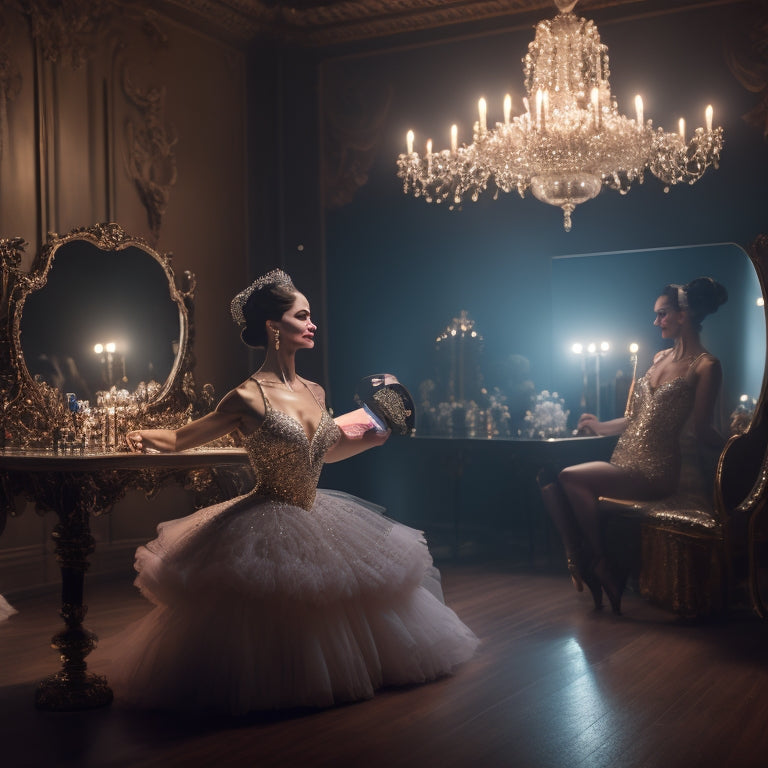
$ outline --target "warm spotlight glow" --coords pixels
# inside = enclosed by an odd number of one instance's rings
[[[105,346],[107,352],[111,354],[113,354],[116,350],[116,346],[115,342],[107,342]]]
[[[637,354],[639,350],[639,346],[636,342],[632,342],[629,346],[629,351],[632,355],[636,355]]]
[[[94,345],[94,352],[97,354],[102,354],[104,350],[104,348],[103,344],[99,343],[98,343]]]
[[[765,303],[764,299],[763,297],[759,297],[756,301],[756,305],[759,307],[763,307]]]

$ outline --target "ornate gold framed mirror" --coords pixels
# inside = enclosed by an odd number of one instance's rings
[[[202,397],[195,394],[192,373],[193,302],[196,278],[186,270],[179,285],[168,254],[159,253],[146,240],[128,235],[117,223],[105,223],[59,235],[52,233],[26,273],[19,268],[25,245],[19,238],[0,241],[4,317],[0,317],[0,360],[3,372],[0,384],[3,406],[3,437],[4,443],[24,449],[50,447],[62,425],[70,424],[69,400],[93,404],[106,393],[120,393],[141,406],[134,411],[143,425],[177,425],[211,406],[212,394],[205,387]]]

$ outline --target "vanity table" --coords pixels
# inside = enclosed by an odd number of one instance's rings
[[[521,539],[526,542],[528,562],[534,562],[537,546],[537,532],[546,516],[542,508],[537,478],[541,472],[544,477],[554,477],[561,468],[588,461],[609,459],[616,441],[616,437],[570,437],[546,439],[504,438],[485,439],[420,436],[413,438],[415,452],[425,456],[437,456],[445,471],[445,482],[450,490],[447,509],[453,529],[454,555],[459,555],[461,530],[472,530],[473,523],[483,519],[483,507],[498,510],[502,516],[490,517],[491,527],[501,532],[514,521],[521,529]],[[415,466],[420,461],[414,456]]]
[[[179,427],[211,411],[216,401],[211,387],[197,390],[192,373],[194,358],[192,350],[195,276],[186,270],[177,281],[170,254],[160,253],[141,238],[129,236],[117,223],[103,223],[62,234],[51,233],[27,272],[21,267],[26,245],[20,237],[0,241],[0,534],[8,517],[22,511],[19,500],[33,501],[38,512],[53,512],[59,517],[52,536],[61,573],[61,616],[66,626],[51,639],[61,658],[61,669],[41,682],[36,693],[37,708],[60,711],[86,709],[108,705],[113,695],[105,678],[88,673],[86,659],[97,637],[82,625],[87,609],[83,599],[88,558],[95,548],[89,518],[108,512],[132,488],[151,496],[171,482],[193,491],[197,507],[211,504],[246,492],[253,482],[246,452],[224,439],[209,448],[177,453],[133,454],[124,449],[124,433],[133,428]]]
[[[85,574],[88,568],[88,557],[94,550],[95,543],[90,531],[90,516],[103,514],[132,487],[146,489],[170,482],[194,486],[199,490],[212,485],[220,498],[235,492],[227,487],[231,469],[236,470],[248,464],[247,452],[237,448],[213,448],[174,453],[143,454],[126,452],[110,453],[80,453],[64,455],[46,451],[8,450],[0,453],[0,474],[4,492],[0,507],[19,493],[33,498],[39,510],[52,510],[59,519],[52,535],[61,572],[61,616],[66,627],[52,637],[52,647],[60,652],[61,669],[40,682],[35,695],[35,704],[39,709],[61,711],[88,709],[108,705],[113,697],[106,678],[87,672],[86,658],[98,637],[82,624],[88,609],[84,599]]]
[[[405,437],[393,435],[382,449],[361,454],[351,461],[325,465],[320,487],[338,488],[370,498],[385,507],[388,514],[406,524],[426,531],[431,548],[441,557],[460,558],[486,548],[494,555],[505,559],[517,556],[528,565],[542,557],[559,561],[553,550],[558,546],[542,504],[536,474],[553,475],[566,466],[592,460],[607,460],[612,453],[617,437],[569,437],[547,440],[515,438],[481,438],[421,435]],[[445,555],[438,554],[445,546]]]

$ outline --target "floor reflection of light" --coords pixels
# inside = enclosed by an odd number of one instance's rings
[[[554,709],[552,726],[560,731],[558,740],[562,740],[562,748],[567,750],[571,764],[584,760],[596,751],[604,748],[616,726],[613,704],[610,700],[610,695],[601,689],[595,677],[592,666],[587,659],[578,641],[574,638],[568,638],[563,647],[563,653],[568,657],[567,676],[570,681],[561,690],[562,699]]]

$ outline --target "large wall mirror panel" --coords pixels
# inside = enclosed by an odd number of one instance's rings
[[[590,411],[599,411],[604,419],[622,416],[626,393],[620,383],[631,376],[634,362],[629,347],[632,342],[638,344],[637,371],[640,376],[650,365],[654,354],[667,345],[654,325],[653,305],[664,286],[671,283],[684,284],[700,276],[711,276],[728,289],[729,299],[715,314],[704,320],[701,342],[723,363],[723,383],[719,411],[720,428],[728,431],[728,416],[743,403],[742,395],[753,405],[760,394],[765,366],[766,336],[760,281],[746,251],[736,244],[723,243],[616,253],[604,253],[555,258],[552,265],[553,343],[553,387],[564,397],[574,419],[583,405]],[[574,353],[573,344],[583,344],[582,353]],[[587,350],[590,342],[598,345],[592,354]],[[601,342],[607,342],[610,348],[600,351]]]
[[[768,476],[766,461],[768,434],[765,414],[766,322],[764,303],[767,252],[765,238],[758,238],[747,251],[732,242],[619,253],[588,254],[552,260],[553,330],[553,386],[564,396],[574,422],[582,411],[597,412],[603,420],[623,416],[631,377],[645,373],[656,351],[666,346],[654,324],[653,304],[666,283],[684,284],[699,276],[710,276],[728,288],[729,300],[703,323],[702,342],[723,364],[723,384],[715,420],[728,441],[712,474],[712,494],[694,499],[682,493],[654,504],[610,499],[603,500],[606,525],[615,525],[616,517],[639,511],[638,579],[642,594],[686,617],[709,615],[727,608],[740,584],[750,584],[755,609],[764,616],[768,565],[764,513]]]

